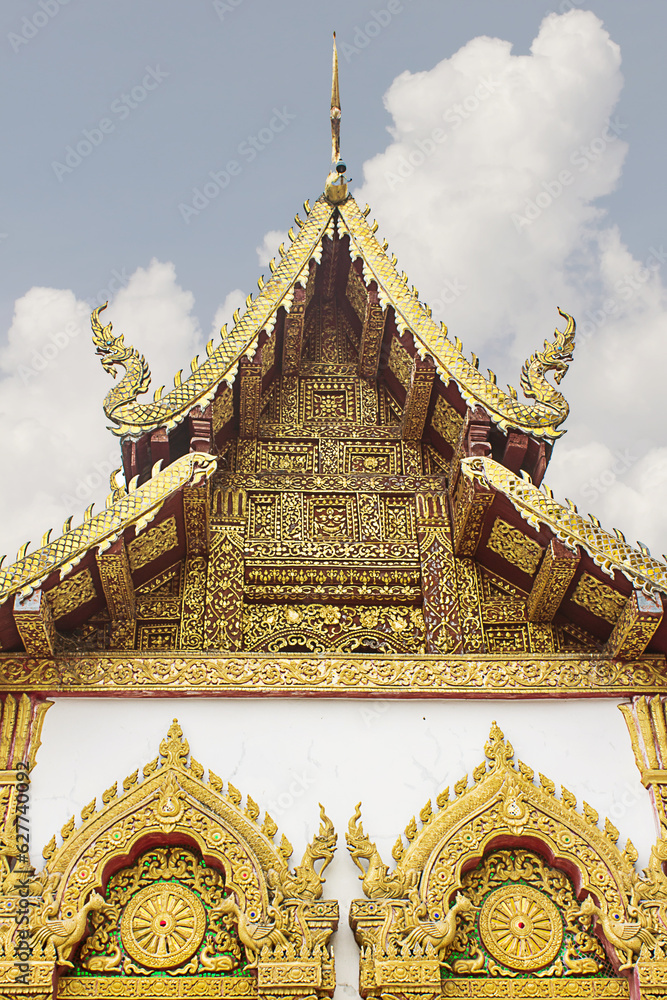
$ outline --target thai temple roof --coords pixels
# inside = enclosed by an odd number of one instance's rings
[[[403,442],[428,444],[434,460],[428,473],[406,472],[401,485],[408,490],[437,489],[450,493],[456,556],[475,559],[525,594],[538,622],[546,601],[540,575],[552,586],[546,566],[568,565],[556,610],[604,646],[632,596],[654,623],[648,651],[667,650],[667,627],[662,625],[662,603],[667,592],[667,564],[652,557],[645,545],[630,546],[618,531],[606,531],[593,516],[583,517],[572,503],[560,504],[542,483],[554,442],[563,434],[569,405],[558,386],[572,360],[575,341],[575,319],[559,309],[562,328],[524,363],[519,379],[526,401],[498,386],[494,374],[482,375],[477,357],[465,358],[459,338],[452,341],[444,324],[437,323],[377,233],[379,227],[349,192],[340,151],[340,104],[335,53],[331,109],[333,164],[322,195],[295,218],[288,240],[242,312],[237,309],[231,330],[223,327],[219,344],[208,343],[205,360],[193,359],[186,379],[179,371],[169,392],[158,389],[150,402],[139,401],[151,385],[148,362],[101,318],[105,305],[92,313],[93,344],[107,373],[125,372],[104,399],[104,413],[121,441],[126,487],[112,477],[112,491],[101,514],[87,510],[83,524],[72,528],[70,518],[57,540],[46,534],[35,552],[23,547],[15,561],[0,571],[0,648],[8,652],[22,649],[14,617],[39,589],[50,594],[78,567],[91,569],[92,591],[75,613],[65,612],[58,627],[73,628],[104,607],[105,596],[95,566],[96,560],[120,542],[129,546],[149,527],[174,516],[173,558],[182,557],[188,548],[183,513],[183,491],[228,472],[220,457],[228,440],[256,438],[261,405],[276,379],[297,376],[304,362],[304,319],[314,298],[336,294],[355,346],[347,360],[310,364],[322,378],[337,375],[371,381],[382,379],[398,417],[385,433]],[[165,559],[134,576],[138,586],[165,565]],[[310,488],[327,488],[323,474],[310,470]],[[278,472],[266,468],[263,480],[271,490]],[[588,602],[576,598],[586,577],[588,590]],[[354,488],[362,474],[356,472],[345,488]],[[365,482],[374,483],[369,465]],[[267,417],[269,429],[280,422]]]

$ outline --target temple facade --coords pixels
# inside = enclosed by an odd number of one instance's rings
[[[103,512],[92,511],[0,571],[0,997],[81,1000],[212,997],[316,1000],[340,992],[381,1000],[494,997],[587,1000],[651,997],[667,994],[667,678],[667,565],[553,495],[547,484],[549,459],[569,411],[560,384],[574,355],[575,320],[562,310],[555,333],[522,367],[519,392],[502,389],[433,317],[348,188],[339,149],[340,103],[334,66],[331,169],[321,198],[303,207],[260,289],[170,391],[145,402],[151,376],[146,360],[114,331],[101,306],[92,313],[93,346],[107,373],[123,373],[104,399],[104,412],[120,442],[122,461]],[[624,793],[628,808],[606,819],[601,806]],[[629,832],[647,848],[642,864]]]

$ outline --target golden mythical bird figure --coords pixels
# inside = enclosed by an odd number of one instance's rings
[[[412,914],[406,915],[407,935],[402,943],[411,949],[416,945],[426,946],[430,945],[436,952],[440,960],[444,960],[455,939],[457,931],[457,920],[459,915],[472,914],[477,909],[466,896],[457,891],[454,903],[444,915],[437,920],[419,919],[426,911],[426,907],[423,901],[419,900],[416,887],[409,894],[413,907]]]
[[[273,946],[277,944],[287,945],[287,939],[281,928],[281,920],[280,913],[272,907],[270,912],[274,917],[274,924],[264,924],[249,921],[245,913],[239,906],[231,894],[210,910],[213,916],[232,914],[237,925],[237,935],[251,961],[249,968],[254,967],[261,949],[267,946]]]
[[[113,909],[98,892],[92,892],[88,901],[74,916],[63,919],[54,919],[47,916],[52,906],[50,897],[40,913],[35,916],[31,928],[34,941],[43,947],[50,942],[55,948],[59,964],[74,967],[68,957],[74,948],[81,940],[86,930],[88,914],[92,911],[108,911]]]
[[[601,910],[594,902],[591,896],[587,896],[583,901],[581,907],[576,915],[580,921],[582,917],[589,920],[594,917],[602,928],[605,938],[616,950],[619,954],[625,956],[625,963],[619,966],[619,971],[633,968],[643,945],[653,949],[655,945],[655,934],[647,927],[648,920],[637,906],[631,907],[638,918],[635,922],[615,920]]]

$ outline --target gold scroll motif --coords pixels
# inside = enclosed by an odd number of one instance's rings
[[[73,575],[49,591],[47,596],[54,618],[58,619],[76,610],[84,604],[97,598],[97,595],[90,571],[86,569]]]
[[[438,434],[449,444],[453,447],[456,447],[465,418],[454,409],[442,395],[438,395],[435,405],[431,422],[434,431]]]
[[[413,359],[406,349],[402,346],[397,338],[392,338],[391,343],[389,356],[387,364],[389,369],[394,375],[398,381],[406,390],[409,388],[413,364]]]
[[[624,608],[627,599],[613,588],[587,573],[583,573],[571,597],[572,601],[582,607],[611,624],[615,624]]]
[[[260,649],[272,652],[298,647],[299,651],[324,652],[350,652],[361,647],[387,652],[424,652],[424,617],[421,609],[402,606],[386,607],[306,604],[302,605],[289,604],[285,605],[245,605],[243,619],[244,647],[249,650]]]
[[[322,807],[319,828],[295,869],[287,867],[293,849],[284,835],[276,844],[277,825],[267,813],[261,821],[259,805],[217,777],[190,756],[188,743],[175,719],[154,760],[139,770],[105,792],[99,809],[95,799],[82,810],[82,823],[77,827],[74,817],[62,828],[63,844],[57,848],[55,836],[43,851],[47,866],[39,875],[32,873],[32,960],[39,966],[63,970],[59,995],[72,997],[149,996],[134,983],[153,979],[153,995],[200,996],[200,991],[174,993],[163,978],[165,974],[191,984],[193,976],[247,977],[250,981],[221,989],[222,979],[217,979],[218,996],[294,997],[305,982],[310,998],[330,995],[335,984],[333,961],[328,942],[337,922],[337,903],[322,899],[324,872],[335,852],[336,834]],[[256,988],[250,977],[256,969]]]
[[[233,388],[225,383],[214,400],[212,407],[212,421],[214,434],[216,434],[228,423],[232,420],[234,414],[233,401]]]
[[[350,921],[361,950],[360,983],[362,997],[382,996],[389,983],[409,996],[423,992],[426,982],[432,991],[450,996],[506,996],[505,981],[524,982],[525,992],[514,986],[512,996],[628,996],[628,980],[620,976],[620,987],[611,985],[619,974],[638,965],[662,963],[667,941],[667,879],[656,861],[642,880],[634,868],[638,853],[629,840],[623,852],[616,846],[620,832],[607,820],[601,831],[597,812],[585,802],[580,814],[574,795],[563,787],[557,798],[555,782],[514,758],[514,750],[494,722],[485,749],[487,760],[474,769],[471,783],[466,775],[423,807],[418,822],[413,816],[391,851],[397,867],[391,872],[361,825],[359,805],[350,821],[346,840],[367,897],[351,903]],[[561,981],[561,990],[539,985]],[[470,981],[480,984],[471,993]]]
[[[365,318],[367,299],[368,297],[366,288],[355,267],[351,266],[349,270],[348,275],[345,294],[359,319],[363,324]]]
[[[345,697],[357,695],[428,695],[480,697],[505,696],[541,697],[595,695],[610,697],[667,693],[667,674],[664,657],[644,655],[640,661],[620,661],[597,655],[557,653],[548,655],[483,653],[428,655],[334,654],[318,655],[203,652],[190,656],[178,653],[177,625],[140,626],[139,633],[151,638],[141,642],[142,653],[63,653],[56,659],[13,654],[0,659],[0,683],[6,692],[136,694],[137,690],[159,694],[203,695],[212,693],[275,694],[322,694]],[[152,641],[157,631],[163,641]]]
[[[171,516],[155,527],[149,529],[130,542],[127,547],[130,564],[133,571],[140,569],[175,547],[179,544],[178,534],[175,517]]]
[[[528,538],[524,533],[499,517],[494,522],[491,532],[487,541],[487,547],[524,572],[532,576],[536,571],[544,551],[541,545],[532,539]]]

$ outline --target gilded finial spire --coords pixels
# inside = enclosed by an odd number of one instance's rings
[[[336,36],[334,31],[333,36],[333,57],[332,80],[331,107],[330,117],[331,121],[332,143],[332,163],[335,164],[340,160],[340,126],[341,114],[339,90],[337,50],[336,45]]]

